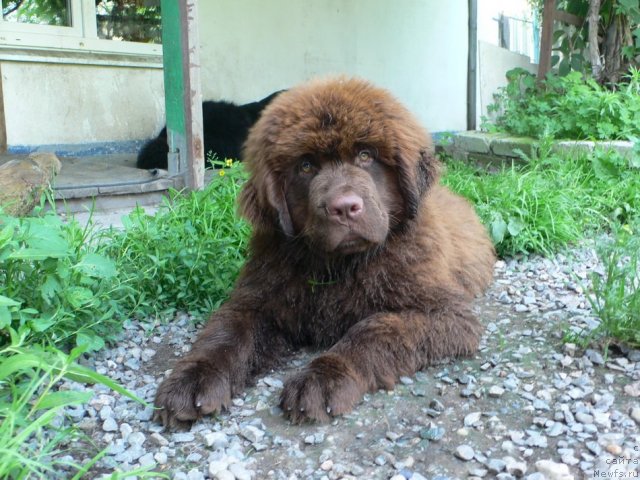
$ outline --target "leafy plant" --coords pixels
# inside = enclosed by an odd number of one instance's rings
[[[630,346],[640,347],[640,237],[637,232],[640,227],[640,221],[636,220],[633,224],[620,226],[616,231],[613,239],[599,244],[597,248],[598,255],[604,267],[604,275],[595,273],[591,275],[593,293],[589,298],[593,310],[600,320],[599,327],[577,339],[583,346],[596,340],[602,340],[605,344],[621,342]]]
[[[0,478],[7,479],[30,478],[51,478],[62,470],[69,472],[69,478],[80,479],[87,471],[105,452],[100,452],[84,466],[60,460],[69,450],[71,443],[82,436],[75,426],[55,427],[55,420],[63,414],[65,408],[87,402],[94,395],[89,391],[57,390],[58,384],[65,378],[85,383],[101,383],[122,394],[144,404],[140,399],[108,378],[76,363],[76,359],[85,351],[86,347],[75,347],[68,355],[52,347],[43,348],[28,344],[28,333],[24,330],[19,333],[8,327],[10,340],[0,351]]]
[[[53,211],[38,216],[22,218],[0,215],[0,347],[8,340],[7,327],[27,333],[30,343],[45,343],[62,347],[77,345],[83,345],[92,351],[104,347],[104,342],[114,338],[122,325],[117,316],[121,311],[118,301],[123,289],[117,276],[114,262],[108,258],[95,252],[91,227],[81,227],[75,220],[65,223]]]
[[[556,138],[609,140],[614,139],[634,140],[640,136],[640,70],[632,69],[617,91],[607,90],[591,79],[584,79],[580,73],[573,72],[564,77],[549,75],[544,82],[538,83],[532,73],[520,68],[507,71],[508,84],[497,92],[494,96],[495,103],[488,108],[489,113],[495,116],[495,120],[491,121],[486,120],[483,127],[491,131],[501,131],[513,134],[538,138],[549,136]]]
[[[137,209],[123,219],[124,231],[111,230],[101,242],[103,252],[116,262],[121,281],[129,288],[124,303],[127,310],[133,310],[142,315],[181,310],[193,313],[208,312],[218,307],[225,298],[244,261],[249,233],[249,226],[235,215],[235,199],[246,176],[241,163],[228,161],[215,163],[222,168],[213,172],[214,177],[203,191],[183,193],[173,190],[156,215],[148,215],[141,209]]]
[[[587,234],[627,222],[640,215],[640,169],[635,166],[635,157],[625,158],[615,151],[599,150],[589,154],[569,154],[551,153],[549,140],[543,140],[540,144],[540,154],[528,159],[525,165],[513,165],[493,173],[463,162],[447,161],[447,171],[444,180],[451,188],[466,197],[474,204],[481,219],[488,229],[499,255],[506,256],[522,253],[534,253],[551,254],[561,247],[577,242]]]

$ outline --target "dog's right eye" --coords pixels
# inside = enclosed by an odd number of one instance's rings
[[[309,161],[305,160],[301,162],[300,167],[300,172],[304,174],[308,174],[312,172],[313,168],[313,164]]]

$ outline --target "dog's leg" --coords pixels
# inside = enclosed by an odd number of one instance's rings
[[[229,406],[232,398],[244,388],[253,375],[274,364],[287,348],[284,339],[274,329],[270,329],[257,317],[255,312],[244,312],[232,309],[225,305],[213,315],[187,355],[178,361],[169,377],[163,381],[156,394],[155,404],[158,409],[154,419],[170,427],[185,427],[204,415],[217,412]]]
[[[350,411],[366,392],[392,388],[401,375],[411,375],[437,358],[468,355],[477,350],[482,328],[467,306],[456,304],[429,312],[410,311],[398,313],[380,313],[367,318],[354,325],[339,342],[328,351],[311,361],[304,369],[287,380],[281,396],[281,406],[286,416],[296,424],[307,420],[326,421],[332,417]]]

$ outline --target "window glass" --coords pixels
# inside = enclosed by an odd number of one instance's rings
[[[71,12],[69,0],[13,0],[15,1],[2,0],[2,10],[3,20],[11,22],[46,25],[61,26],[71,26]]]
[[[105,39],[149,43],[161,43],[161,19],[160,0],[96,0],[96,15],[98,38]]]

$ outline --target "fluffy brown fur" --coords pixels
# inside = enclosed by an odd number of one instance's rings
[[[469,203],[438,184],[439,166],[427,133],[407,110],[387,92],[358,79],[341,78],[311,82],[281,94],[269,105],[250,133],[243,156],[251,175],[240,197],[240,211],[254,226],[250,255],[230,299],[214,314],[186,357],[180,360],[156,393],[157,418],[168,426],[182,425],[226,407],[256,374],[277,365],[290,350],[309,345],[327,350],[286,381],[281,396],[281,408],[293,422],[322,421],[351,410],[368,390],[391,389],[401,375],[410,375],[436,359],[471,354],[477,349],[482,327],[470,310],[470,301],[491,283],[494,260],[493,246]]]

